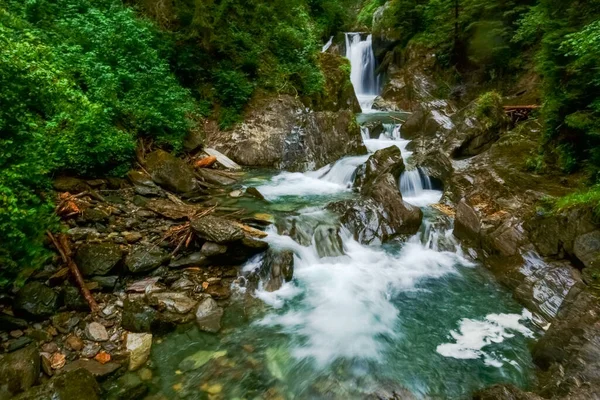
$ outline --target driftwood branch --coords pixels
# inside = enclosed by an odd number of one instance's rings
[[[67,266],[75,281],[81,293],[90,307],[91,311],[96,314],[99,310],[99,307],[90,291],[89,290],[86,285],[79,269],[72,259],[72,252],[66,235],[62,234],[58,236],[58,240],[53,236],[51,232],[46,233],[59,253],[63,261]]]

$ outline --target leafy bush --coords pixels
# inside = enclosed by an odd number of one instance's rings
[[[505,115],[502,102],[503,102],[502,96],[497,91],[492,91],[483,94],[476,100],[473,111],[474,117],[488,129],[496,129],[501,127],[506,121],[506,115]]]
[[[0,9],[0,42],[3,50],[0,55],[0,128],[0,240],[2,247],[0,254],[0,284],[15,276],[20,266],[34,267],[43,262],[45,254],[42,245],[45,230],[53,224],[51,200],[43,194],[49,187],[49,177],[55,173],[70,172],[89,175],[126,172],[133,157],[137,138],[142,136],[178,150],[190,127],[188,116],[194,113],[194,105],[189,92],[179,86],[159,48],[156,31],[149,22],[141,20],[115,0],[58,0],[54,1],[34,0],[24,2],[11,0],[4,2]]]

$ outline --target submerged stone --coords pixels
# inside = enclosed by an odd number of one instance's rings
[[[214,352],[201,350],[194,354],[185,358],[179,365],[179,369],[183,371],[191,371],[197,369],[201,367],[213,359],[216,359],[227,356],[227,351],[218,351]]]

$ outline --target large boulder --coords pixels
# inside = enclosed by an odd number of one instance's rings
[[[405,168],[400,149],[396,146],[390,146],[390,147],[376,151],[373,155],[370,156],[366,163],[359,167],[354,185],[359,191],[365,192],[373,183],[376,179],[385,174],[391,174],[394,179],[398,180]]]
[[[325,52],[318,55],[318,61],[326,79],[324,91],[307,100],[312,101],[311,108],[321,111],[332,111],[349,110],[357,113],[361,113],[361,108],[355,93],[355,91],[350,79],[350,70],[351,68],[349,60],[337,54]]]
[[[123,253],[119,245],[111,243],[86,243],[79,247],[75,256],[75,260],[81,272],[85,276],[93,276],[97,275],[102,276],[107,275],[121,260],[123,256]]]
[[[420,108],[412,113],[406,121],[401,125],[401,137],[404,139],[412,140],[418,137],[431,137],[437,133],[441,125],[435,120],[431,111],[423,108]]]
[[[169,255],[159,247],[140,244],[133,247],[125,260],[125,264],[129,271],[134,274],[147,272],[156,269],[169,259]]]
[[[576,238],[574,242],[574,247],[573,251],[578,260],[587,268],[593,268],[595,267],[600,268],[600,229],[587,234],[581,235]]]
[[[126,349],[129,354],[129,365],[128,367],[130,371],[134,371],[142,367],[147,361],[150,355],[152,343],[152,334],[146,333],[134,333],[128,332],[126,338]]]
[[[37,382],[40,372],[40,356],[36,345],[32,344],[22,349],[3,356],[0,360],[0,398],[10,398],[14,395],[27,390]]]
[[[288,95],[282,95],[277,97],[256,97],[250,102],[243,122],[229,131],[223,131],[214,126],[207,128],[207,144],[224,153],[234,161],[242,165],[277,168],[292,171],[302,171],[319,168],[347,155],[365,154],[366,150],[362,142],[360,131],[353,110],[329,111],[307,111],[303,103],[298,99]]]
[[[169,190],[179,193],[187,193],[192,192],[197,189],[197,185],[192,168],[182,160],[169,153],[162,150],[158,150],[146,156],[145,165],[153,180],[157,184]]]
[[[475,209],[463,198],[457,205],[455,221],[454,234],[457,238],[474,242],[478,245],[480,244],[481,221]]]
[[[209,215],[199,218],[193,219],[191,222],[191,226],[194,231],[200,238],[218,244],[226,244],[236,242],[242,240],[245,236],[243,231],[237,224],[230,220],[223,218]]]
[[[51,379],[43,385],[35,387],[20,395],[14,398],[14,400],[95,400],[100,399],[100,389],[94,377],[88,370],[82,368],[62,373]]]
[[[207,332],[216,333],[221,329],[221,321],[224,311],[222,307],[219,307],[216,301],[209,297],[201,301],[198,306],[195,315],[196,319],[196,323],[199,329]]]
[[[16,296],[14,304],[14,311],[18,314],[34,318],[43,318],[51,316],[57,311],[60,304],[60,299],[58,294],[52,289],[42,283],[34,281],[26,284],[23,288],[20,289]]]
[[[264,287],[266,291],[272,292],[280,289],[284,282],[290,281],[293,277],[294,261],[294,255],[292,251],[288,250],[280,250],[271,248],[266,252],[260,271],[261,278],[264,283]]]

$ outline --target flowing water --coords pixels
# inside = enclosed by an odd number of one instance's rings
[[[530,314],[512,300],[510,294],[497,285],[485,270],[467,259],[452,234],[452,220],[429,207],[443,195],[422,169],[407,170],[401,177],[398,186],[406,201],[422,208],[425,216],[421,231],[406,242],[395,242],[381,246],[366,246],[359,243],[339,223],[337,217],[325,209],[328,203],[357,196],[352,187],[355,170],[368,159],[368,155],[342,159],[317,171],[302,173],[271,173],[257,170],[244,185],[255,186],[269,201],[269,205],[249,205],[275,216],[280,227],[292,222],[308,239],[296,241],[271,227],[267,240],[273,248],[289,249],[294,252],[294,279],[275,292],[266,292],[260,283],[256,291],[248,290],[242,277],[234,288],[234,297],[224,316],[224,329],[216,336],[193,329],[183,329],[154,344],[152,360],[158,372],[155,388],[168,398],[279,399],[349,399],[382,398],[394,392],[401,398],[468,398],[473,391],[495,383],[509,382],[524,388],[532,382],[533,370],[527,345],[535,333]],[[376,95],[378,89],[370,37],[363,40],[361,34],[347,34],[347,53],[352,62],[352,79],[359,98]],[[385,124],[379,137],[373,138],[368,130],[363,129],[363,138],[370,153],[392,145],[400,147],[405,158],[411,157],[398,127],[382,115]],[[332,253],[320,232],[336,235],[339,230],[344,254]],[[242,275],[261,267],[260,255],[243,267]],[[368,118],[377,118],[365,100]]]

